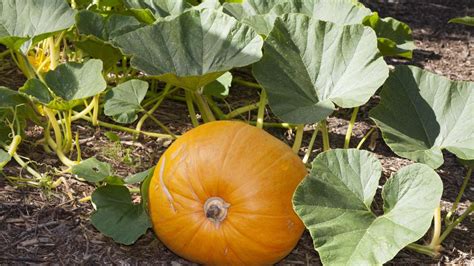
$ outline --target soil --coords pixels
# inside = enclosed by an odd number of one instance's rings
[[[28,178],[28,174],[13,163],[9,164],[0,178],[0,264],[43,264],[56,263],[68,265],[73,264],[157,264],[169,265],[192,264],[168,250],[154,235],[150,230],[131,247],[117,244],[97,231],[90,223],[89,218],[94,209],[89,202],[82,203],[77,200],[91,194],[95,187],[77,180],[68,174],[57,175],[53,169],[62,167],[54,155],[44,153],[42,147],[34,144],[42,134],[42,128],[30,126],[27,132],[28,137],[18,154],[29,156],[32,166],[43,172],[50,172],[53,179],[63,176],[64,182],[54,190],[43,187],[23,186],[7,180],[5,176],[20,176]],[[474,14],[474,4],[471,0],[447,1],[413,1],[396,4],[390,2],[364,1],[367,6],[378,11],[382,17],[391,16],[407,23],[412,28],[417,47],[413,61],[390,59],[389,64],[414,64],[455,80],[474,80],[472,28],[463,25],[447,24],[449,18]],[[109,129],[92,127],[88,122],[74,123],[74,130],[79,132],[83,158],[96,156],[101,160],[111,163],[118,174],[124,176],[147,169],[155,164],[171,141],[142,137],[135,141],[131,135],[118,132],[122,144],[113,143],[104,135]],[[431,264],[446,263],[472,265],[474,261],[474,219],[471,215],[458,226],[445,241],[442,255],[435,259],[404,249],[389,264]],[[437,170],[444,183],[442,203],[443,212],[452,206],[466,171],[451,154],[445,153],[445,164]],[[154,114],[176,134],[181,134],[192,128],[185,105],[179,102],[168,100]],[[363,147],[373,151],[383,163],[383,181],[402,167],[413,162],[395,155],[377,134]],[[279,265],[321,265],[317,252],[314,249],[309,234],[305,232],[295,249]],[[329,120],[331,147],[341,147],[347,127],[350,110],[339,110]],[[9,59],[0,59],[0,85],[17,88],[23,84],[24,79]],[[366,113],[379,101],[375,95],[368,104],[362,107],[353,132],[353,147],[373,125]],[[234,86],[228,101],[233,106],[241,106],[258,101],[258,96],[254,89]],[[268,127],[269,132],[291,145],[294,137],[294,131]],[[471,181],[462,198],[458,213],[462,212],[474,199],[474,186]],[[309,126],[300,155],[303,156],[313,129]],[[248,69],[242,69],[233,74],[249,79]],[[161,131],[150,122],[143,127],[149,131]],[[313,157],[322,150],[319,138],[313,151]],[[265,120],[276,120],[269,111]],[[255,114],[247,114],[242,119],[255,118]],[[377,196],[376,205],[381,206],[381,199]],[[423,239],[429,239],[429,233]],[[127,160],[127,153],[132,160]]]

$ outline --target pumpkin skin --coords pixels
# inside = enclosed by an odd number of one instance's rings
[[[292,196],[298,184],[307,174],[306,168],[299,157],[285,144],[264,131],[241,122],[219,121],[205,124],[189,131],[176,140],[161,157],[156,168],[149,187],[149,212],[155,233],[164,244],[175,253],[187,259],[201,264],[216,265],[266,265],[275,263],[283,258],[295,247],[305,227],[292,208]],[[206,202],[213,202],[213,198],[223,200],[219,206],[222,212],[216,217],[213,208],[205,207]]]

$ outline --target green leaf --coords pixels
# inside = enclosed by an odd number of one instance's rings
[[[13,107],[13,108],[19,105],[26,104],[27,100],[20,94],[16,91],[15,91],[3,86],[0,86],[0,109],[3,108],[9,108]]]
[[[92,224],[101,232],[105,235],[113,238],[116,242],[127,245],[133,244],[140,236],[144,234],[151,225],[149,218],[144,209],[141,205],[136,205],[132,204],[130,194],[127,188],[123,186],[107,185],[96,189],[92,195],[92,202],[97,206],[97,211],[92,214],[91,219]]]
[[[214,81],[204,87],[204,94],[211,96],[222,98],[228,96],[230,87],[232,82],[232,75],[230,72],[226,72],[221,76]]]
[[[412,164],[401,169],[386,182],[382,191],[384,215],[377,216],[370,210],[380,177],[382,168],[380,163],[372,153],[353,149],[346,150],[338,149],[319,154],[312,164],[313,168],[310,173],[298,187],[294,195],[293,204],[295,211],[308,229],[313,239],[315,248],[318,252],[324,265],[380,265],[390,260],[405,246],[421,238],[430,227],[434,209],[438,206],[441,198],[443,186],[440,178],[431,168],[422,164]]]
[[[253,72],[255,77],[268,93],[270,107],[276,115],[286,122],[293,123],[313,123],[323,120],[334,111],[336,103],[339,107],[348,108],[359,106],[367,102],[388,76],[388,68],[378,51],[375,33],[369,28],[362,25],[341,25],[317,20],[301,14],[290,14],[277,19],[273,30],[265,41],[263,58],[253,66]]]
[[[106,94],[106,101],[104,107],[104,114],[108,116],[112,116],[115,121],[123,123],[131,123],[135,121],[138,117],[137,113],[143,109],[140,104],[145,97],[149,86],[147,82],[139,80],[134,79],[123,83],[112,89]],[[126,118],[121,114],[127,114]],[[114,119],[118,117],[122,119]],[[125,122],[124,119],[128,119]]]
[[[19,50],[23,44],[33,38],[33,42],[28,42],[28,44],[22,47],[22,51],[25,53],[29,50],[29,46],[38,42],[50,36],[55,33],[66,29],[74,24],[74,17],[75,11],[63,0],[44,0],[40,1],[12,0],[2,0],[0,3],[0,43],[4,44],[8,47],[14,50]]]
[[[381,130],[384,139],[388,146],[399,156],[427,164],[433,168],[437,168],[442,165],[443,161],[442,149],[446,149],[462,159],[467,160],[474,160],[474,120],[472,116],[474,112],[474,82],[461,82],[451,81],[445,78],[413,66],[397,66],[385,83],[381,93],[381,101],[379,105],[370,111],[370,116]]]
[[[49,91],[48,87],[41,81],[35,78],[34,78],[27,80],[25,84],[18,91],[32,98],[33,100],[45,105],[47,105],[54,100],[54,98]]]
[[[192,10],[170,20],[162,20],[153,25],[147,26],[121,36],[115,39],[116,44],[127,54],[132,55],[131,62],[132,66],[144,72],[148,75],[155,76],[164,81],[173,85],[191,90],[197,90],[210,83],[227,71],[235,67],[242,67],[258,61],[261,57],[261,48],[263,41],[250,27],[241,24],[231,17],[219,12],[206,9],[200,11]]]
[[[80,34],[85,35],[90,35],[102,40],[103,41],[107,41],[111,40],[116,37],[144,26],[142,23],[132,16],[128,16],[124,15],[114,14],[108,17],[105,17],[95,12],[90,11],[86,10],[82,10],[75,16],[76,22],[76,26],[78,29]]]
[[[160,18],[158,17],[176,16],[182,14],[186,9],[192,6],[184,0],[124,0],[125,4],[130,8],[139,9],[148,9],[152,11],[155,17]]]
[[[120,137],[115,133],[111,131],[107,131],[109,132],[105,132],[104,134],[110,141],[115,142],[120,142]]]
[[[376,11],[372,15],[368,16],[364,19],[363,24],[370,27],[375,30],[378,38],[378,47],[383,56],[399,56],[411,59],[412,57],[412,52],[416,47],[414,43],[410,27],[406,24],[390,17],[384,18],[380,18]]]
[[[5,151],[2,149],[0,149],[0,169],[1,171],[3,167],[2,165],[11,160],[11,158],[10,154]]]
[[[99,161],[95,157],[91,157],[91,158],[84,160],[79,164],[76,165],[71,168],[71,172],[76,175],[90,182],[98,182],[102,181],[106,178],[112,176],[112,169],[109,163]]]
[[[364,18],[371,13],[369,9],[365,8],[363,5],[354,3],[352,0],[311,0],[307,1],[295,0],[274,0],[270,1],[262,0],[248,0],[241,4],[227,3],[223,6],[225,12],[235,17],[243,23],[247,24],[254,28],[258,33],[267,36],[272,29],[276,18],[286,14],[295,13],[299,13],[307,15],[316,19],[323,20],[343,25],[360,24]]]
[[[132,175],[125,178],[125,183],[130,184],[140,183],[141,182],[147,178],[151,177],[153,175],[155,167],[152,167],[146,170]]]
[[[119,49],[114,47],[110,44],[97,39],[93,37],[89,37],[80,41],[76,41],[75,44],[77,47],[93,58],[99,59],[103,62],[104,66],[104,70],[108,70],[115,66],[120,59],[121,59],[123,55]]]
[[[462,24],[470,26],[474,26],[474,17],[470,16],[466,16],[462,17],[457,17],[449,20],[448,23],[455,23]]]
[[[101,60],[91,59],[84,63],[80,63],[70,62],[59,65],[55,70],[47,72],[45,79],[46,83],[53,93],[67,101],[78,100],[94,96],[105,90],[106,86],[106,82],[102,75],[103,65]]]

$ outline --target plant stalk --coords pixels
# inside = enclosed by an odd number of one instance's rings
[[[319,125],[320,125],[320,129],[322,134],[323,144],[323,151],[327,151],[331,149],[329,139],[329,135],[327,127],[327,123],[325,119],[321,121]]]
[[[254,103],[249,105],[241,107],[240,107],[232,111],[225,116],[225,119],[231,119],[244,113],[246,113],[259,108],[260,104],[261,103]]]
[[[353,110],[351,117],[346,134],[345,139],[344,145],[343,147],[344,149],[348,149],[349,147],[352,134],[352,132],[357,116],[358,110],[359,112],[359,107],[355,107]]]
[[[429,245],[430,248],[436,252],[439,252],[441,245],[440,247],[441,241],[440,242],[441,228],[441,209],[439,205],[434,211],[434,221],[433,219],[434,226],[432,239]]]
[[[461,216],[460,216],[452,223],[448,226],[446,228],[442,234],[439,238],[439,242],[442,243],[454,228],[466,218],[470,213],[474,211],[474,203],[471,203],[471,204],[466,211],[465,210]]]
[[[203,94],[200,92],[198,91],[193,93],[193,97],[195,100],[198,107],[200,111],[204,121],[207,122],[215,121],[216,119],[209,106],[205,99]]]
[[[472,174],[472,167],[469,167],[465,176],[464,179],[463,183],[459,192],[450,210],[447,214],[445,218],[445,220],[447,223],[451,223],[452,221],[452,215],[456,210],[459,203],[461,199],[465,189],[466,188]]]
[[[364,136],[360,141],[356,148],[356,149],[360,149],[365,142],[368,138],[375,130],[377,128],[373,127],[364,135]]]
[[[259,108],[258,106],[257,122],[256,127],[262,129],[263,127],[264,118],[265,114],[265,108],[267,101],[267,95],[265,90],[263,88],[260,95]],[[299,151],[299,146],[298,149]],[[304,125],[303,126],[304,128]],[[296,139],[295,140],[296,142]],[[301,146],[301,143],[300,144]]]
[[[191,92],[187,90],[185,90],[185,97],[188,110],[193,127],[195,127],[199,126],[199,123],[197,119],[193,101],[192,98]]]
[[[306,152],[302,160],[305,165],[308,161],[312,152],[313,147],[317,136],[319,131],[317,125],[313,133],[310,141]]]
[[[238,78],[235,78],[231,81],[233,82],[244,86],[253,88],[257,88],[261,89],[263,87],[260,84],[256,83],[243,80]]]
[[[93,107],[92,122],[93,126],[97,126],[99,125],[98,121],[99,107],[100,96],[99,94],[94,96],[92,102],[93,100]]]
[[[295,141],[294,141],[292,149],[294,153],[298,154],[299,151],[301,146],[304,132],[304,124],[299,124],[298,126],[297,124],[296,130]],[[257,124],[258,126],[258,122],[257,120]],[[262,127],[263,129],[263,125],[262,123]],[[263,124],[263,121],[262,122]]]

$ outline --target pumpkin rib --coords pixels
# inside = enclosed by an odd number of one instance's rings
[[[237,230],[237,226],[234,226],[230,221],[230,219],[228,219],[227,222],[227,226],[232,229],[240,235],[245,238],[251,241],[252,242],[254,242],[261,246],[263,247],[261,248],[270,248],[274,249],[273,247],[268,245],[261,242],[260,243],[260,239],[255,239],[243,233],[238,229]]]
[[[239,264],[245,265],[245,263],[243,259],[239,256],[238,252],[236,252],[232,246],[228,244],[228,240],[229,236],[226,235],[226,231],[224,230],[222,230],[222,234],[224,239],[224,243],[226,244],[226,248],[231,251],[232,251],[235,257],[241,263]]]

